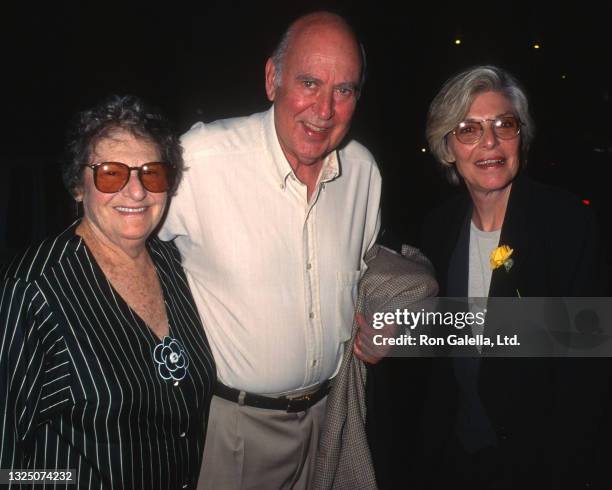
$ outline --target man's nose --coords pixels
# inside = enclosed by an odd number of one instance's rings
[[[332,90],[327,91],[323,89],[318,95],[315,108],[316,115],[323,120],[329,120],[334,116],[335,112],[335,103]]]

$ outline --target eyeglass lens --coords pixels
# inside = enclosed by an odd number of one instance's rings
[[[164,163],[158,162],[147,163],[137,168],[133,167],[131,168],[125,164],[118,162],[104,162],[94,167],[94,183],[99,192],[112,193],[120,191],[129,181],[131,170],[137,171],[138,177],[144,188],[149,192],[158,193],[167,191],[170,186],[170,169],[168,165]]]
[[[467,120],[459,124],[454,133],[459,141],[466,144],[474,143],[480,139],[484,133],[484,129],[483,122],[479,121]],[[515,137],[519,134],[520,124],[517,118],[513,116],[501,117],[491,121],[491,126],[494,133],[499,139],[511,139]]]

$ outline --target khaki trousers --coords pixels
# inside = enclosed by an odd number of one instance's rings
[[[202,465],[197,490],[280,489],[308,489],[312,483],[318,443],[325,415],[326,397],[306,411],[294,413],[244,406],[213,395],[211,405]]]

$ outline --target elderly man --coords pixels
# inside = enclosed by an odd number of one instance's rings
[[[195,125],[183,138],[188,173],[171,206],[161,237],[176,240],[217,365],[219,383],[212,403],[199,488],[216,489],[253,488],[308,488],[312,481],[317,442],[325,414],[326,396],[343,354],[343,343],[350,338],[357,284],[365,266],[364,255],[376,240],[379,224],[380,175],[372,155],[356,141],[343,142],[351,123],[363,80],[364,60],[354,33],[342,18],[324,11],[302,17],[290,26],[265,68],[265,90],[273,106],[266,112],[246,117]],[[374,363],[378,359],[366,350],[365,337],[356,342],[355,353],[360,359]]]

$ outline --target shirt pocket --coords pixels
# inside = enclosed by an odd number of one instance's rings
[[[336,285],[336,317],[337,329],[339,336],[339,342],[343,343],[350,339],[354,317],[357,297],[358,283],[361,275],[361,271],[353,271],[349,272],[337,272]]]

